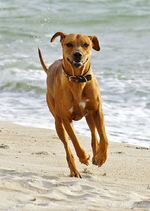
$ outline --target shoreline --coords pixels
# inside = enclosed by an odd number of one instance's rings
[[[145,142],[144,144],[144,142],[140,143],[141,142],[135,143],[137,142],[130,143],[132,142],[128,141],[115,140],[115,136],[113,139],[109,137],[108,137],[109,141],[113,143],[126,144],[133,146],[140,147],[144,149],[144,148],[146,149],[150,149],[150,148],[149,144]],[[37,125],[34,126],[30,123],[14,122],[12,121],[0,120],[0,122],[4,122],[13,124],[18,125],[25,127],[29,127],[39,129],[43,129],[55,131],[55,127],[53,124],[53,127],[51,127],[45,126],[41,127]],[[83,137],[89,138],[91,137],[90,130],[89,131],[88,135],[84,135],[84,132],[78,131],[76,131],[76,135],[77,134],[82,137],[85,136]],[[109,134],[107,135],[109,136]]]
[[[10,210],[15,211],[36,210],[78,210],[79,206],[83,210],[99,210],[105,211],[109,209],[111,211],[123,211],[132,210],[145,211],[150,210],[150,182],[149,175],[150,153],[148,148],[122,143],[109,142],[109,154],[108,159],[104,165],[100,168],[91,164],[87,167],[79,162],[70,143],[79,170],[83,178],[82,179],[70,178],[66,160],[65,151],[61,142],[58,138],[54,130],[34,128],[15,124],[8,122],[0,121],[0,195],[1,199],[0,210]],[[79,135],[81,144],[92,157],[90,138]]]

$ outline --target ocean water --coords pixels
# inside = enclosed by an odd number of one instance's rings
[[[52,35],[58,31],[62,31],[66,33],[84,33],[90,35],[95,35],[99,38],[101,45],[101,52],[93,51],[92,64],[94,71],[101,86],[101,90],[103,102],[103,108],[105,115],[105,122],[108,135],[111,141],[126,142],[139,145],[150,146],[150,1],[146,0],[87,0],[83,1],[63,0],[35,0],[29,1],[21,0],[0,0],[0,120],[6,120],[35,127],[54,128],[54,121],[48,110],[45,99],[46,85],[45,81],[46,77],[40,66],[37,52],[37,48],[40,47],[47,64],[51,64],[55,60],[61,57],[61,49],[59,39],[51,44],[49,40]],[[89,130],[83,119],[75,124],[76,130],[81,133],[89,135]]]

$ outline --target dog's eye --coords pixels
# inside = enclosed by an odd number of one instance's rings
[[[89,44],[88,43],[84,43],[82,46],[82,47],[87,48],[88,48]]]
[[[72,43],[68,43],[65,45],[69,48],[72,48],[73,46],[73,44]]]

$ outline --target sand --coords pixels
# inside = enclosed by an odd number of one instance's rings
[[[64,149],[62,144],[54,131],[46,129],[31,128],[17,125],[6,122],[0,122],[0,211],[33,211],[48,211],[52,210],[63,211],[88,211],[125,211],[130,210],[137,211],[143,211],[150,210],[150,150],[147,148],[143,148],[126,144],[122,144],[110,142],[109,147],[109,157],[105,165],[100,168],[91,164],[88,167],[78,162],[78,158],[76,157],[77,164],[83,178],[73,178],[69,177],[69,170],[66,162]],[[87,152],[91,154],[90,137],[80,137],[80,140]]]

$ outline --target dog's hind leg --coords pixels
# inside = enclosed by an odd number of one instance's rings
[[[66,153],[66,157],[70,171],[70,176],[75,177],[80,177],[81,179],[81,176],[76,167],[76,165],[75,160],[68,144],[67,138],[66,137],[66,133],[64,127],[63,127],[61,119],[57,117],[55,117],[55,125],[57,133],[60,139],[64,145],[64,146]]]
[[[90,164],[88,162],[88,161],[90,157],[90,155],[89,157],[86,153],[81,147],[75,134],[73,129],[72,125],[68,119],[63,119],[63,124],[73,144],[76,151],[76,153],[79,158],[80,162],[86,165]]]

